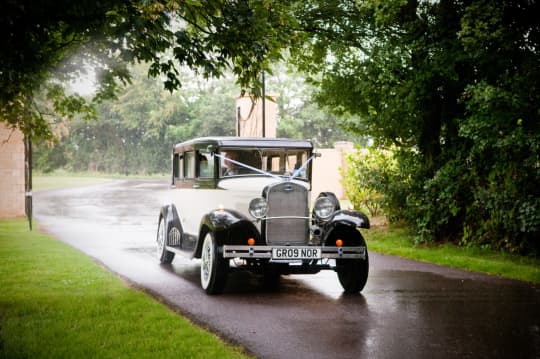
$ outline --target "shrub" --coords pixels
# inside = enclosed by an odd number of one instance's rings
[[[365,149],[359,149],[355,152],[350,154],[346,157],[346,168],[343,174],[343,183],[346,195],[354,207],[360,209],[366,209],[371,216],[377,216],[385,212],[386,203],[384,193],[389,184],[395,170],[396,165],[392,152],[374,148],[369,148]]]

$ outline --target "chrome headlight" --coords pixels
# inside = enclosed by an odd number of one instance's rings
[[[252,200],[251,199],[249,206],[249,211],[251,215],[255,218],[260,219],[266,216],[268,208],[266,200],[263,198],[256,198]]]
[[[331,200],[327,197],[319,197],[316,201],[314,205],[314,212],[317,217],[323,220],[327,220],[333,214],[335,210],[335,206],[332,200]]]

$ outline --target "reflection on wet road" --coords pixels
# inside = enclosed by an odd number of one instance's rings
[[[231,275],[224,294],[219,296],[206,296],[199,286],[199,263],[177,256],[171,265],[160,265],[153,253],[159,206],[166,201],[168,188],[165,181],[131,181],[114,181],[100,186],[35,193],[35,212],[42,228],[64,241],[86,253],[117,273],[176,307],[187,316],[233,341],[241,344],[258,357],[274,358],[540,358],[540,287],[528,284],[370,253],[370,276],[362,295],[344,296],[334,272],[284,277],[278,288],[263,288],[257,277],[238,271]]]

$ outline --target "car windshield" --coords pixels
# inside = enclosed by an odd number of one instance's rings
[[[305,164],[308,159],[308,151],[304,149],[285,149],[243,148],[222,148],[220,152],[221,160],[221,177],[248,175],[265,175],[260,170],[273,175],[284,176],[293,176],[296,178],[307,180],[309,164]]]

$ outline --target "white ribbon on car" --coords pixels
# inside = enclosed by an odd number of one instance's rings
[[[257,168],[232,159],[226,157],[216,153],[214,153],[215,156],[229,162],[245,168],[261,174],[269,176],[277,179],[290,181],[299,176],[299,175],[306,167],[313,158],[319,156],[319,154],[315,153],[299,168],[295,170],[291,176],[285,177],[279,176],[263,170]]]
[[[317,153],[313,153],[301,167],[295,170],[294,171],[290,179],[292,180],[293,179],[299,175],[302,171],[303,170],[305,170],[307,166],[312,160],[314,158],[320,155]]]
[[[273,174],[262,170],[252,166],[250,166],[241,162],[237,161],[231,159],[216,153],[214,153],[215,156],[229,162],[240,166],[256,172],[261,174],[270,176],[277,179],[282,179],[282,177]]]

